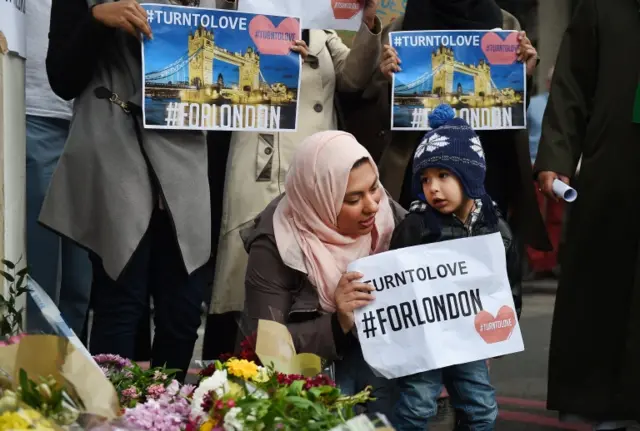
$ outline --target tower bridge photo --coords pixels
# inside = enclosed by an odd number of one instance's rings
[[[482,58],[477,60],[474,64],[468,64],[456,58],[456,54],[452,48],[440,46],[431,53],[425,72],[412,78],[409,82],[401,83],[397,81],[394,90],[394,105],[420,105],[426,108],[433,108],[443,102],[457,108],[470,108],[508,106],[522,104],[524,99],[524,89],[517,89],[503,85],[497,86],[492,76],[492,66]]]
[[[216,38],[213,32],[200,26],[189,32],[184,44],[184,51],[176,58],[164,62],[164,66],[145,73],[145,97],[152,100],[176,99],[181,102],[219,104],[229,103],[236,104],[273,104],[284,105],[297,101],[297,82],[293,86],[282,82],[268,82],[261,69],[261,56],[251,44],[242,52],[234,52],[216,44]],[[219,63],[224,63],[224,67],[218,67]],[[221,72],[216,71],[220,68]]]

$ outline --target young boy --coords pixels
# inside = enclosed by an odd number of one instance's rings
[[[394,249],[466,237],[500,232],[506,249],[508,271],[518,315],[521,307],[520,283],[516,278],[519,261],[509,228],[484,188],[486,165],[480,140],[473,130],[464,120],[454,117],[454,111],[447,105],[439,105],[428,118],[433,130],[426,134],[415,152],[413,164],[413,189],[419,200],[412,204],[408,215],[395,229],[389,249]],[[444,385],[448,391],[453,407],[458,411],[456,430],[488,431],[494,429],[498,410],[494,390],[490,383],[487,362],[483,360],[411,375],[398,379],[400,396],[393,413],[392,422],[397,431],[417,430],[423,431],[427,429],[428,419],[436,415],[438,397]]]

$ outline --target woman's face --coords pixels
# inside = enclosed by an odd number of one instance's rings
[[[350,173],[346,191],[341,209],[337,219],[337,227],[339,232],[343,235],[353,237],[369,234],[373,230],[375,222],[375,218],[382,195],[382,191],[375,171],[369,160],[366,159],[356,163]]]

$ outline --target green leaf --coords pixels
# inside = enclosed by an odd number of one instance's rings
[[[24,287],[26,275],[19,275],[18,273],[19,277],[16,283],[16,291],[19,291],[20,289],[24,289]]]
[[[293,393],[297,394],[301,393],[304,387],[305,381],[301,380],[295,380],[289,387],[289,391],[287,392],[291,394]]]
[[[14,277],[10,274],[5,271],[0,270],[0,275],[1,275],[7,280],[12,283],[15,281]]]
[[[12,270],[16,269],[15,268],[15,264],[12,262],[8,260],[4,259],[2,259],[2,263],[8,268]]]
[[[19,270],[16,274],[21,277],[24,276],[28,275],[28,272],[29,268],[27,267],[22,268],[24,269]]]

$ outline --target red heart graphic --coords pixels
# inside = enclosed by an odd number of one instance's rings
[[[506,341],[511,335],[517,323],[516,315],[512,308],[508,306],[502,306],[499,310],[497,316],[495,317],[488,312],[483,310],[475,316],[475,329],[487,344],[491,344],[499,342]]]
[[[259,53],[270,55],[287,55],[295,40],[300,38],[300,25],[299,21],[293,18],[285,18],[276,28],[273,24],[270,19],[262,15],[254,17],[249,24],[249,32],[252,39],[256,46]]]
[[[351,19],[356,15],[363,9],[364,1],[360,0],[333,0],[331,1],[333,13],[335,19]]]
[[[512,33],[504,40],[496,32],[489,32],[484,35],[481,41],[481,47],[483,52],[487,58],[488,62],[492,65],[509,65],[515,63],[517,56],[517,50],[519,46],[518,35],[517,31]]]

